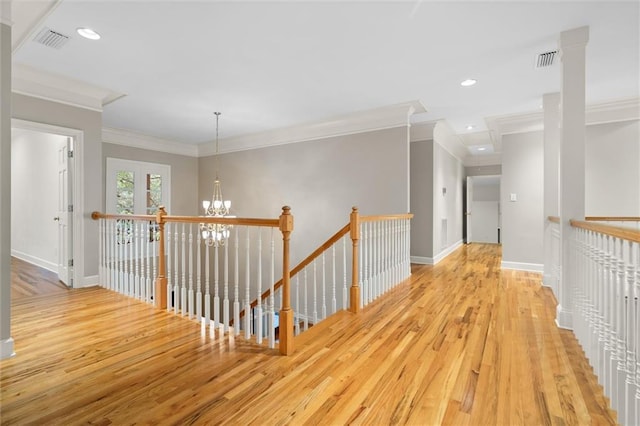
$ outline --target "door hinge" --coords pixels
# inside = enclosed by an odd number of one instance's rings
[[[68,212],[73,212],[73,205],[71,204],[69,205],[68,206]]]
[[[74,152],[71,150],[69,150],[68,153],[68,158],[73,158],[74,156]]]
[[[73,267],[74,266],[74,262],[73,259],[69,259],[68,261],[68,265],[69,267]]]

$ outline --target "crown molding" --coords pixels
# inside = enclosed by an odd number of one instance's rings
[[[221,139],[219,153],[225,153],[234,152],[281,145],[304,142],[327,138],[386,129],[405,126],[409,127],[409,119],[412,114],[427,111],[420,101],[412,101],[405,103],[358,112],[327,120],[309,123],[262,132]],[[203,157],[216,154],[214,141],[198,145],[199,156]]]
[[[426,122],[411,123],[410,127],[410,142],[414,142],[428,140],[433,140],[433,132],[437,121],[430,121]]]
[[[586,125],[593,125],[635,120],[640,119],[640,97],[631,98],[602,102],[591,104],[586,106]],[[530,132],[543,130],[544,126],[543,111],[527,113],[488,117],[485,120],[487,127],[495,132],[498,137],[504,135]]]
[[[124,129],[108,128],[102,128],[102,142],[130,147],[156,151],[172,154],[194,157],[198,157],[198,146],[196,145],[177,142],[135,133]]]
[[[84,82],[41,70],[22,64],[14,63],[12,77],[12,91],[17,93],[85,109],[102,112],[103,106],[127,95],[120,93]]]

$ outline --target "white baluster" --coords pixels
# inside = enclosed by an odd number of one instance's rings
[[[179,263],[180,259],[179,254],[179,244],[180,238],[179,229],[179,225],[178,223],[175,224],[174,253],[174,274],[173,301],[174,313],[177,314],[179,310],[180,302],[180,282],[179,278],[180,270]]]
[[[213,310],[213,321],[210,327],[218,329],[220,322],[220,308],[219,285],[219,246],[216,242],[214,245],[214,287]]]
[[[210,266],[209,268],[210,260],[210,247],[203,238],[203,241],[205,241],[205,295],[204,299],[205,303],[205,316],[204,325],[210,325],[211,315],[211,306],[210,283]]]
[[[637,417],[640,417],[640,300],[640,244],[636,243],[634,245],[635,248],[633,256],[635,260],[634,296],[635,312],[634,324],[635,328],[635,354],[636,364],[635,368],[636,376],[635,412]]]
[[[250,290],[250,228],[247,226],[245,254],[246,254],[245,265],[245,281],[246,279],[245,287],[246,291],[245,298],[245,310],[244,308],[245,316],[245,339],[249,339],[251,335],[250,321],[251,319],[251,310],[250,303],[251,305]],[[258,293],[258,300],[260,296]]]
[[[348,300],[347,279],[347,262],[346,258],[347,244],[347,238],[346,236],[342,238],[343,244],[343,269],[342,267],[343,273],[343,293],[342,297],[343,303],[343,309],[346,310],[348,305],[347,304]],[[363,290],[361,287],[361,293]]]
[[[141,250],[140,225],[139,221],[135,221],[134,224],[135,226],[134,231],[135,239],[134,237],[135,245],[135,253],[134,257],[135,261],[135,280],[134,297],[139,299],[141,296],[141,273],[140,269],[141,257]]]
[[[152,239],[152,228],[153,224],[150,222],[148,222],[146,227],[145,240],[145,246],[146,260],[145,264],[146,268],[145,291],[145,302],[150,303],[152,298],[151,287],[152,278],[156,278],[151,275],[152,271],[152,267],[153,255],[151,254],[152,246],[154,246],[154,243]]]
[[[104,251],[102,246],[104,242],[102,225],[103,219],[99,219],[98,222],[98,273],[100,286],[104,287],[104,275],[103,271],[104,267],[104,258],[103,260]]]
[[[271,242],[270,244],[271,254],[270,295],[269,322],[269,348],[275,348],[275,292],[274,288],[275,276],[275,253],[274,234],[274,230],[275,229],[271,228]]]
[[[317,260],[316,258],[313,262],[313,325],[316,325],[318,323],[317,304]]]
[[[626,276],[625,301],[626,308],[625,329],[626,333],[625,337],[626,359],[625,371],[626,375],[625,390],[625,409],[626,419],[625,424],[629,424],[638,423],[638,414],[636,411],[635,396],[636,390],[636,340],[635,342],[637,323],[635,322],[637,318],[635,295],[634,287],[635,283],[634,248],[635,243],[628,241],[626,247],[626,263],[627,271]]]
[[[172,277],[172,244],[171,245],[172,237],[172,231],[173,223],[166,223],[165,227],[166,235],[166,258],[167,286],[167,311],[171,311],[173,306],[172,305],[173,301],[172,292],[173,287],[172,282],[173,278]]]
[[[193,264],[193,228],[193,224],[189,223],[189,235],[188,239],[189,255],[189,267],[188,265],[189,273],[189,279],[188,302],[188,308],[189,318],[193,319],[195,315],[194,298],[194,287]]]
[[[618,391],[617,396],[618,402],[613,404],[619,412],[622,412],[624,407],[623,404],[625,392],[625,384],[627,379],[626,364],[626,355],[625,338],[626,334],[625,307],[626,284],[624,256],[623,252],[624,243],[622,239],[617,239],[618,244],[616,244],[617,248],[618,294],[617,321],[617,369],[618,379],[617,378]]]
[[[294,322],[294,332],[296,336],[300,334],[300,312],[299,297],[300,279],[299,281],[300,274],[297,274],[295,278],[296,278],[295,299]]]
[[[150,295],[150,299],[153,299],[155,301],[155,280],[157,276],[157,265],[156,248],[158,244],[159,238],[159,233],[156,229],[157,224],[153,224],[153,231],[152,254],[152,275],[151,277],[154,281],[154,285],[149,286],[151,290]]]
[[[369,222],[362,222],[363,238],[363,263],[363,297],[364,302],[363,305],[367,305],[371,302],[370,289],[369,267],[370,261],[370,239],[368,230],[369,230]]]
[[[140,268],[139,273],[139,291],[138,296],[140,300],[146,300],[146,263],[145,250],[146,246],[145,237],[147,227],[145,222],[139,222],[139,249],[138,260]]]
[[[304,272],[304,331],[308,331],[308,322],[309,316],[307,306],[308,308],[308,292],[307,267],[305,267]]]
[[[258,228],[258,261],[256,289],[257,296],[256,315],[254,320],[256,325],[256,330],[254,331],[256,335],[256,340],[258,344],[262,344],[263,332],[263,310],[261,301],[262,287],[262,228]],[[268,304],[267,306],[267,312],[268,310]]]
[[[202,278],[201,255],[201,251],[202,241],[201,232],[197,228],[196,245],[197,249],[196,252],[196,317],[197,321],[201,321],[203,316],[202,307],[202,302],[203,298],[202,293]]]
[[[229,308],[229,252],[228,247],[231,239],[226,239],[224,247],[224,257],[223,280],[224,278],[223,287],[223,314],[224,332],[228,332],[229,330],[230,315]]]
[[[241,327],[240,326],[240,313],[239,290],[239,266],[238,262],[239,256],[239,246],[238,242],[239,236],[239,230],[235,231],[234,246],[234,309],[233,307],[234,315],[234,326],[235,336],[239,335]]]
[[[337,308],[336,291],[336,253],[335,242],[332,246],[332,310],[332,314],[336,312]]]
[[[325,253],[323,250],[322,255],[322,304],[321,311],[322,315],[321,319],[325,319],[327,315],[326,302],[326,270]]]
[[[609,236],[605,236],[604,247],[604,256],[605,296],[606,298],[604,306],[606,307],[605,318],[605,352],[603,356],[605,360],[605,375],[606,381],[603,381],[603,385],[606,395],[611,395],[613,382],[612,375],[612,364],[613,362],[612,355],[614,348],[613,319],[615,287],[613,280],[615,275],[612,269],[612,238]]]
[[[185,225],[183,222],[182,227],[181,269],[181,281],[180,310],[183,317],[187,314],[187,289],[186,262],[187,240],[185,229]]]
[[[361,308],[366,305],[366,292],[364,282],[365,282],[364,273],[364,264],[363,266],[365,256],[364,251],[364,239],[363,231],[365,223],[359,223],[360,229],[360,233],[361,241],[359,242],[360,246],[358,253],[359,258],[358,261],[358,284],[360,288],[359,301],[359,307]]]

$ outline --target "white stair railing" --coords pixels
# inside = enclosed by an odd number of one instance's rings
[[[629,228],[613,227],[585,221],[571,221],[573,232],[571,251],[575,264],[573,288],[574,300],[574,331],[602,386],[614,409],[618,412],[618,421],[625,425],[640,425],[640,307],[638,299],[640,295],[640,232]]]

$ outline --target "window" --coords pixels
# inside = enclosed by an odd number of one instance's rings
[[[152,215],[156,213],[159,207],[164,205],[170,213],[170,166],[166,165],[111,158],[107,158],[106,191],[106,211],[110,214],[123,214]]]

